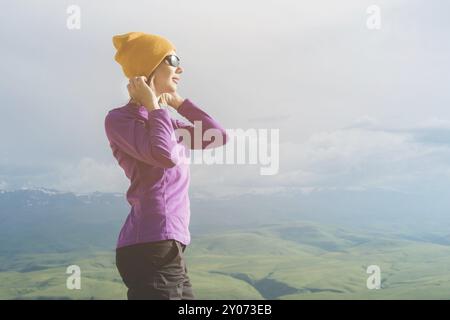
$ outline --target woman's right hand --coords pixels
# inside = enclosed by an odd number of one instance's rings
[[[150,85],[146,84],[147,79],[143,76],[138,76],[129,79],[129,83],[127,86],[128,91],[132,99],[137,102],[145,106],[149,110],[159,109],[159,105],[157,97],[156,97],[154,84],[153,81],[154,77],[153,75],[150,81]]]

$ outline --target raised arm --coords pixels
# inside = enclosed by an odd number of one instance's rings
[[[195,125],[187,124],[179,120],[175,120],[177,127],[188,130],[190,138],[190,141],[185,141],[190,149],[209,149],[221,146],[227,143],[229,139],[229,137],[225,129],[215,120],[211,116],[201,109],[189,99],[185,99],[177,109],[178,113],[179,113]],[[198,121],[201,121],[201,129],[195,127],[197,121],[199,125]],[[214,129],[214,131],[205,133],[207,137],[203,139],[205,132],[210,129]],[[199,144],[195,143],[196,136],[199,142]]]
[[[106,134],[111,144],[115,144],[126,153],[138,160],[157,167],[170,168],[174,166],[180,162],[179,152],[174,130],[169,113],[166,109],[156,109],[148,113],[148,120],[137,119],[129,115],[119,112],[109,112],[105,119],[105,128]],[[147,128],[144,122],[147,121]]]

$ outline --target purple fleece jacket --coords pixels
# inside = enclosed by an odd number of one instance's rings
[[[168,110],[164,109],[157,109],[149,111],[143,106],[130,104],[110,110],[105,118],[105,130],[114,156],[130,181],[130,186],[126,195],[131,209],[121,230],[117,242],[116,248],[142,243],[171,239],[175,239],[186,245],[190,243],[189,223],[190,219],[190,202],[188,194],[190,179],[189,162],[179,160],[176,156],[182,153],[189,154],[190,149],[202,149],[214,147],[227,143],[229,137],[222,126],[190,100],[186,98],[176,111],[191,122],[201,121],[201,134],[211,128],[218,129],[222,136],[223,144],[204,140],[198,148],[194,143],[194,125],[170,117]],[[180,128],[188,130],[192,139],[187,144],[178,138],[175,130]],[[200,133],[196,127],[195,134]]]

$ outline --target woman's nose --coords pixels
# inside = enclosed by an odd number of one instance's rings
[[[176,73],[180,73],[184,72],[184,69],[180,66],[178,66],[176,70]]]

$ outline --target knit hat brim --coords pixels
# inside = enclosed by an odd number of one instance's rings
[[[115,59],[122,67],[124,73],[127,78],[138,76],[149,76],[172,50],[176,51],[176,47],[167,39],[159,35],[153,34],[148,34],[141,32],[129,32],[129,33],[113,36],[113,44],[117,51],[115,55]]]

